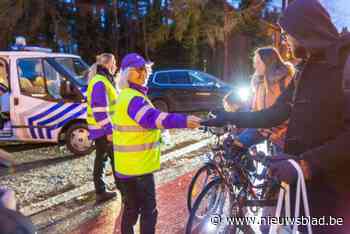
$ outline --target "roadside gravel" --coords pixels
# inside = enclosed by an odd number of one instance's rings
[[[58,194],[82,185],[92,180],[92,176],[94,157],[94,152],[93,154],[83,157],[73,157],[69,158],[65,161],[52,165],[35,169],[32,169],[26,172],[5,176],[0,178],[0,186],[5,186],[14,189],[20,206],[28,205],[34,203],[44,200],[48,197]],[[64,147],[59,147],[56,146],[52,147],[15,153],[13,157],[17,165],[18,164],[46,159],[53,159],[59,157],[63,157],[69,154]],[[174,150],[206,138],[208,137],[208,135],[199,130],[170,130],[171,141],[170,139],[171,144],[167,145],[162,148],[163,153]],[[107,174],[111,174],[111,170],[109,167]]]

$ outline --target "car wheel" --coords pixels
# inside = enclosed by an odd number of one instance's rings
[[[69,151],[78,156],[82,156],[90,154],[94,149],[94,145],[93,141],[89,139],[89,131],[87,125],[84,123],[76,123],[69,127],[65,135],[66,144]]]
[[[168,112],[169,108],[168,110],[168,106],[166,102],[161,100],[155,100],[153,103],[154,106],[159,110],[163,112]]]

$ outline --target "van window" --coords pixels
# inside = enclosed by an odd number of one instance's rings
[[[9,88],[9,83],[7,71],[6,66],[6,62],[1,59],[0,60],[0,85],[2,85],[2,86],[7,88],[8,90]]]
[[[78,58],[67,57],[63,57],[61,58],[55,58],[55,61],[61,66],[74,77],[79,84],[79,85],[86,86],[88,85],[87,73],[89,68],[88,66],[82,59]]]
[[[52,100],[61,100],[61,99],[74,101],[78,101],[82,100],[81,94],[74,85],[69,82],[69,80],[56,70],[56,68],[50,64],[50,62],[45,59],[40,59],[34,58],[32,59],[20,59],[18,62],[18,70],[20,82],[21,92],[25,95]]]
[[[10,91],[9,79],[7,69],[7,64],[5,60],[1,59],[0,60],[0,109],[1,113],[5,114],[5,117],[9,112],[10,114],[10,96],[9,89]]]
[[[45,86],[45,81],[42,62],[41,59],[34,58],[32,59],[20,59],[17,64],[18,73],[19,77],[20,88],[22,93],[27,95],[34,96],[46,96],[47,92]]]
[[[62,99],[62,97],[60,93],[61,87],[61,81],[62,81],[66,80],[46,61],[44,61],[44,70],[45,74],[46,82],[47,89],[50,96],[55,99]]]

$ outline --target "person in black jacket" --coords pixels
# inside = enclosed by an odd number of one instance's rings
[[[349,178],[350,174],[350,130],[345,124],[345,104],[342,80],[345,61],[350,49],[350,39],[349,34],[341,37],[332,22],[328,13],[317,0],[295,0],[287,8],[279,23],[283,30],[287,33],[287,37],[295,56],[302,59],[297,68],[297,72],[291,83],[286,90],[270,108],[256,112],[239,112],[235,113],[221,112],[213,119],[202,124],[216,126],[230,123],[242,128],[270,128],[280,124],[289,119],[288,129],[286,135],[284,153],[300,157],[299,161],[307,180],[307,185],[311,215],[315,217],[330,216],[344,218],[343,225],[327,226],[313,226],[314,233],[333,233],[342,234],[349,233],[350,227],[349,223],[350,219],[350,182]],[[285,181],[292,185],[292,190],[296,182],[297,174],[293,167],[286,159],[271,166],[271,172],[281,180]]]

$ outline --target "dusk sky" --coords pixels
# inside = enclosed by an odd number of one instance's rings
[[[335,23],[339,30],[346,26],[350,29],[350,7],[349,0],[320,0],[320,1],[329,12],[331,16],[334,23]]]
[[[339,30],[346,26],[350,29],[350,0],[319,0],[331,15],[333,21],[336,25]],[[273,0],[269,3],[270,7],[275,7],[280,8],[282,5],[282,0]],[[231,0],[231,3],[235,5],[239,4],[240,0]]]

